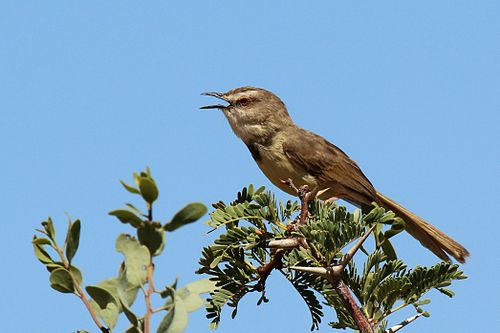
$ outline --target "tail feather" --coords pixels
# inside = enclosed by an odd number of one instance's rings
[[[378,192],[377,193],[377,197],[383,207],[391,210],[405,221],[408,233],[420,242],[423,246],[427,248],[440,258],[446,261],[450,260],[448,255],[450,255],[463,264],[470,253],[460,244],[435,227],[389,198]]]

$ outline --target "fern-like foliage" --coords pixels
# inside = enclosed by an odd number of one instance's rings
[[[326,267],[338,264],[349,246],[361,237],[374,224],[375,246],[371,252],[363,249],[364,254],[357,254],[357,261],[350,261],[344,271],[343,280],[355,296],[362,310],[370,321],[376,323],[376,332],[385,332],[389,315],[407,306],[413,306],[417,312],[428,315],[421,307],[431,301],[422,298],[430,289],[436,289],[448,296],[453,296],[453,292],[447,288],[453,281],[466,278],[458,266],[447,262],[441,262],[431,267],[417,267],[410,269],[396,256],[389,239],[404,230],[404,222],[379,206],[364,216],[358,209],[350,212],[344,207],[331,203],[316,201],[310,202],[308,222],[303,226],[293,225],[300,210],[299,202],[277,202],[274,195],[261,187],[255,190],[252,185],[239,192],[235,200],[229,203],[218,202],[213,205],[214,209],[207,223],[218,235],[213,244],[203,249],[198,273],[210,275],[218,288],[211,294],[207,304],[207,317],[212,320],[211,327],[216,327],[221,319],[222,310],[226,305],[233,308],[232,317],[236,315],[239,302],[246,294],[260,289],[256,288],[261,278],[258,269],[270,261],[273,255],[267,247],[268,241],[292,238],[304,239],[306,245],[286,251],[283,256],[281,272],[303,299],[309,310],[312,323],[311,330],[318,329],[322,318],[324,305],[335,309],[337,316],[336,321],[330,322],[331,327],[339,329],[349,328],[357,330],[356,324],[334,287],[325,279],[319,276],[291,270],[292,266],[311,267]],[[360,271],[356,266],[356,262],[363,264]],[[263,294],[259,302],[266,299]]]

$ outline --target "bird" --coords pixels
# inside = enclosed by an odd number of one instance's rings
[[[356,162],[339,148],[321,136],[298,126],[291,118],[283,101],[275,94],[265,89],[248,86],[244,86],[224,92],[208,92],[201,94],[214,97],[225,103],[203,106],[199,109],[220,109],[227,119],[233,131],[244,143],[264,175],[276,186],[283,191],[292,195],[298,195],[286,181],[291,181],[297,188],[306,184],[319,199],[342,199],[359,207],[364,211],[371,208],[374,202],[384,208],[392,211],[405,221],[405,228],[407,232],[442,260],[450,261],[450,255],[462,264],[470,254],[466,248],[437,228],[401,205],[376,190],[370,181],[364,174]]]

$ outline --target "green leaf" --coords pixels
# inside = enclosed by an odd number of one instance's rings
[[[75,289],[73,281],[70,272],[63,268],[57,268],[51,272],[49,280],[52,288],[62,293],[73,293]]]
[[[72,265],[70,267],[70,274],[72,274],[73,280],[73,281],[77,283],[78,286],[81,286],[83,279],[81,271],[76,267]]]
[[[118,319],[119,311],[119,306],[116,299],[110,292],[103,288],[98,286],[87,286],[85,289],[95,302],[98,307],[98,312],[100,317],[102,318],[109,328],[114,328]]]
[[[124,333],[144,333],[137,327],[132,325],[128,327]]]
[[[49,238],[54,241],[56,236],[55,231],[51,217],[50,216],[47,220],[41,223],[45,230]]]
[[[100,282],[97,286],[106,289],[109,293],[113,295],[119,304],[120,305],[119,310],[122,311],[121,303],[131,306],[135,300],[139,287],[131,284],[127,281],[126,277],[126,273],[124,269],[120,269],[119,276],[107,279]]]
[[[200,294],[213,292],[216,288],[216,283],[212,281],[211,282],[208,278],[189,283],[177,290],[177,294],[184,302],[185,308],[187,312],[192,312],[203,306],[205,303],[205,299],[199,296]]]
[[[210,264],[209,267],[212,269],[218,266],[218,264],[222,261],[223,257],[222,256],[218,256],[217,258],[216,256]]]
[[[399,218],[397,218],[393,224],[392,223],[391,228],[384,233],[384,238],[387,239],[388,239],[401,232],[405,230],[405,224],[403,220]]]
[[[165,231],[161,228],[161,224],[159,227],[155,226],[155,223],[145,223],[137,229],[137,233],[139,241],[142,245],[145,245],[153,256],[158,256],[162,251],[164,247],[165,243]]]
[[[455,293],[451,290],[447,288],[436,288],[438,291],[451,298],[451,297],[455,296]]]
[[[133,285],[138,287],[143,285],[146,281],[147,275],[147,267],[150,262],[150,253],[147,247],[141,244],[134,238],[129,235],[122,234],[117,238],[116,245],[116,250],[125,256],[125,272],[127,281]]]
[[[42,238],[38,238],[34,235],[33,243],[33,247],[35,255],[39,261],[45,264],[53,263],[54,261],[50,256],[45,250],[43,246],[45,244],[39,244],[45,242],[43,241],[39,241],[39,239],[44,239]]]
[[[431,303],[431,300],[427,298],[422,300],[421,300],[413,304],[416,306],[418,306],[425,305]]]
[[[128,223],[132,225],[132,226],[136,228],[140,226],[142,222],[142,219],[135,214],[129,210],[125,209],[117,209],[119,210],[114,210],[108,213],[108,214],[116,217],[123,223]]]
[[[129,307],[126,303],[125,301],[120,298],[120,301],[121,307],[127,318],[132,325],[136,327],[138,326],[138,320],[137,316]]]
[[[169,223],[165,224],[163,228],[167,231],[173,231],[184,225],[197,221],[200,218],[207,213],[207,209],[205,205],[196,201],[195,203],[191,203],[187,205],[175,214],[171,221]]]
[[[136,188],[130,185],[129,185],[123,181],[121,179],[120,182],[127,191],[134,194],[140,194],[140,191]]]
[[[73,278],[73,282],[77,284],[79,287],[82,283],[82,279],[83,280],[81,271],[75,266],[71,265],[70,268],[69,272]],[[51,274],[54,270],[58,269],[62,269],[67,270],[62,262],[55,262],[53,263],[46,264],[47,271],[48,270]]]
[[[151,204],[158,198],[159,192],[157,187],[155,183],[152,178],[146,177],[139,177],[139,187],[141,195],[145,201]]]
[[[38,245],[49,245],[53,243],[49,240],[49,239],[41,237],[41,238],[34,236],[32,243]]]
[[[394,248],[389,240],[390,239],[386,239],[381,243],[381,247],[384,253],[387,257],[387,260],[395,260],[397,259],[397,255],[394,249]]]
[[[173,306],[169,312],[165,316],[161,322],[157,330],[157,333],[183,333],[188,323],[188,312],[182,298],[175,294],[172,288],[172,298],[174,301]]]
[[[66,240],[66,256],[69,262],[71,263],[72,258],[73,258],[77,251],[79,245],[80,231],[80,220],[76,220],[75,222],[71,223],[68,232]]]

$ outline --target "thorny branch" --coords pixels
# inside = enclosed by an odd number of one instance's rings
[[[341,260],[340,264],[326,268],[322,267],[291,267],[295,270],[308,271],[310,273],[317,274],[326,278],[332,285],[336,291],[359,328],[360,333],[374,333],[373,325],[369,321],[356,302],[348,287],[342,279],[342,274],[346,266],[351,259],[364,242],[375,227],[374,224],[356,243],[345,255]],[[259,273],[261,277],[258,285],[265,286],[265,281],[273,268],[281,268],[282,263],[281,260],[285,250],[290,250],[294,244],[296,248],[305,242],[295,238],[286,240],[274,241],[269,242],[269,247],[279,248],[276,252],[274,257],[269,263],[264,266],[259,268]],[[317,191],[315,189],[311,192],[306,184],[297,189],[297,188],[290,179],[283,182],[288,185],[297,192],[301,203],[301,210],[298,225],[303,225],[307,223],[309,203],[314,197]],[[265,271],[265,276],[260,272]]]
[[[282,269],[282,258],[285,253],[286,248],[280,246],[280,248],[274,252],[274,255],[270,262],[258,268],[257,270],[260,277],[259,282],[254,287],[255,290],[262,292],[262,298],[265,299],[265,285],[268,277],[273,269]],[[299,193],[298,194],[301,204],[301,211],[299,220],[296,224],[300,225],[304,225],[307,221],[309,203],[312,197],[307,185],[302,186],[299,188],[295,187],[291,179],[289,179],[283,182]],[[307,243],[296,238],[290,238],[283,240],[269,242],[269,248],[273,248],[273,246],[282,245],[291,249],[301,246],[307,246]],[[282,242],[280,244],[276,242]]]

